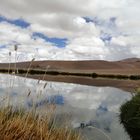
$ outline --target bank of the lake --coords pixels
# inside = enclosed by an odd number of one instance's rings
[[[37,74],[33,75],[29,74],[28,73],[27,78],[30,78],[38,80],[42,80],[58,82],[64,83],[62,82],[69,83],[73,83],[77,84],[93,86],[102,87],[113,87],[121,89],[125,91],[131,92],[132,93],[136,91],[136,89],[140,87],[140,80],[127,80],[119,79],[103,78],[94,78],[90,77],[76,76],[72,76],[56,75],[46,75],[48,74],[44,75]],[[17,76],[24,77],[25,77],[25,74],[17,74]]]

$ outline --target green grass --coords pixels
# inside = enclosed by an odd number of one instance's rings
[[[140,140],[140,91],[137,91],[137,93],[132,99],[121,106],[120,111],[121,111],[120,116],[120,120],[121,122],[124,126],[126,130],[132,139],[133,140]]]

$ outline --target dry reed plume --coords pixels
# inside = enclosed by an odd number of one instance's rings
[[[11,108],[0,109],[0,140],[81,140],[81,135],[67,128],[59,128],[55,127],[53,123],[50,123],[50,120],[46,117],[40,117],[36,115],[32,112],[25,113],[23,110],[19,110],[13,111],[13,109]]]
[[[58,125],[57,128],[55,122],[51,121],[53,120],[53,116],[51,112],[46,115],[40,116],[35,113],[37,111],[33,109],[33,110],[27,112],[22,109],[18,108],[19,109],[15,109],[11,107],[7,107],[3,108],[0,108],[0,140],[80,140],[82,139],[81,135],[77,132],[68,127],[62,127],[62,126],[58,128]],[[17,68],[16,64],[17,60],[17,54],[18,46],[16,45],[14,46],[15,56],[14,75],[18,74],[17,73]],[[27,72],[25,76],[25,80],[27,78],[30,70],[31,66],[35,59],[33,58],[28,67]],[[8,74],[10,74],[11,64],[11,52],[9,52],[9,63]],[[46,75],[47,69],[48,71],[49,66],[47,66],[44,74],[42,78],[42,80],[44,80]],[[43,87],[43,89],[45,89],[47,85],[47,83],[45,83]],[[27,96],[29,97],[31,93],[30,89],[29,92]],[[9,104],[10,98],[8,95],[8,106]],[[13,84],[12,88],[13,88],[15,80],[14,78],[13,80]]]

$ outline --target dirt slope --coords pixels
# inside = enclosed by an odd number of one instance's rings
[[[136,58],[130,58],[132,59],[127,59],[120,61],[109,62],[109,61],[94,60],[88,61],[36,61],[32,62],[31,67],[35,69],[45,69],[48,65],[50,70],[68,71],[69,72],[90,72],[103,73],[107,73],[114,74],[112,73],[118,74],[116,73],[123,74],[140,74],[140,59]],[[18,63],[15,65],[19,68],[28,68],[31,62],[20,62],[22,63]],[[0,68],[8,68],[8,64],[0,64]],[[14,64],[11,64],[11,67],[14,67]]]

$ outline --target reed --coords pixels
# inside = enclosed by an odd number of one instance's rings
[[[46,115],[47,116],[41,116],[37,115],[34,111],[26,112],[22,109],[14,109],[11,107],[6,107],[8,108],[0,109],[0,139],[3,140],[18,140],[16,139],[24,140],[55,140],[82,140],[82,139],[81,135],[68,128],[61,127],[58,129],[55,125],[55,124],[50,122],[51,119]]]
[[[15,57],[15,63],[14,74],[18,73],[17,72],[16,66],[17,60],[17,54],[18,46],[16,45],[14,45]]]
[[[7,96],[2,100],[0,101],[3,102],[7,101],[9,102],[5,105],[8,106],[8,107],[0,107],[0,140],[18,140],[16,139],[23,140],[72,140],[81,140],[83,139],[81,135],[76,131],[75,131],[67,125],[65,126],[56,126],[55,118],[56,117],[51,114],[54,114],[55,110],[49,111],[48,112],[49,108],[47,106],[46,110],[47,114],[44,115],[37,113],[37,109],[35,106],[35,101],[33,101],[33,104],[32,109],[28,110],[22,109],[20,107],[12,108],[14,107],[9,107],[10,106],[10,91],[9,91]],[[14,70],[14,76],[13,83],[10,89],[14,88],[15,81],[15,77],[17,73],[16,71],[17,67],[16,65],[17,59],[17,54],[18,46],[16,45],[14,46],[15,56],[15,62],[13,70]],[[36,59],[32,59],[27,70],[21,72],[25,73],[25,79],[27,78],[29,73],[31,70],[32,63]],[[8,70],[3,70],[5,69],[1,70],[5,72],[7,71],[9,75],[12,71],[11,66],[11,51],[9,54],[9,66]],[[39,88],[39,91],[45,90],[46,86],[47,86],[47,82],[42,86],[41,90],[39,86],[35,86],[36,90]],[[48,70],[49,66],[47,66],[45,72],[43,73],[42,80],[44,80]],[[27,94],[27,97],[30,97],[31,93],[31,92],[30,88]],[[55,109],[55,105],[52,104],[51,106]],[[9,88],[7,85],[7,89]],[[38,92],[37,95],[39,94]],[[39,81],[38,84],[39,85]]]
[[[26,79],[28,75],[31,68],[32,64],[35,60],[35,58],[34,58],[30,61],[29,66],[26,73],[25,77]]]
[[[11,64],[11,52],[9,52],[9,65],[8,70],[8,74],[10,74]]]

